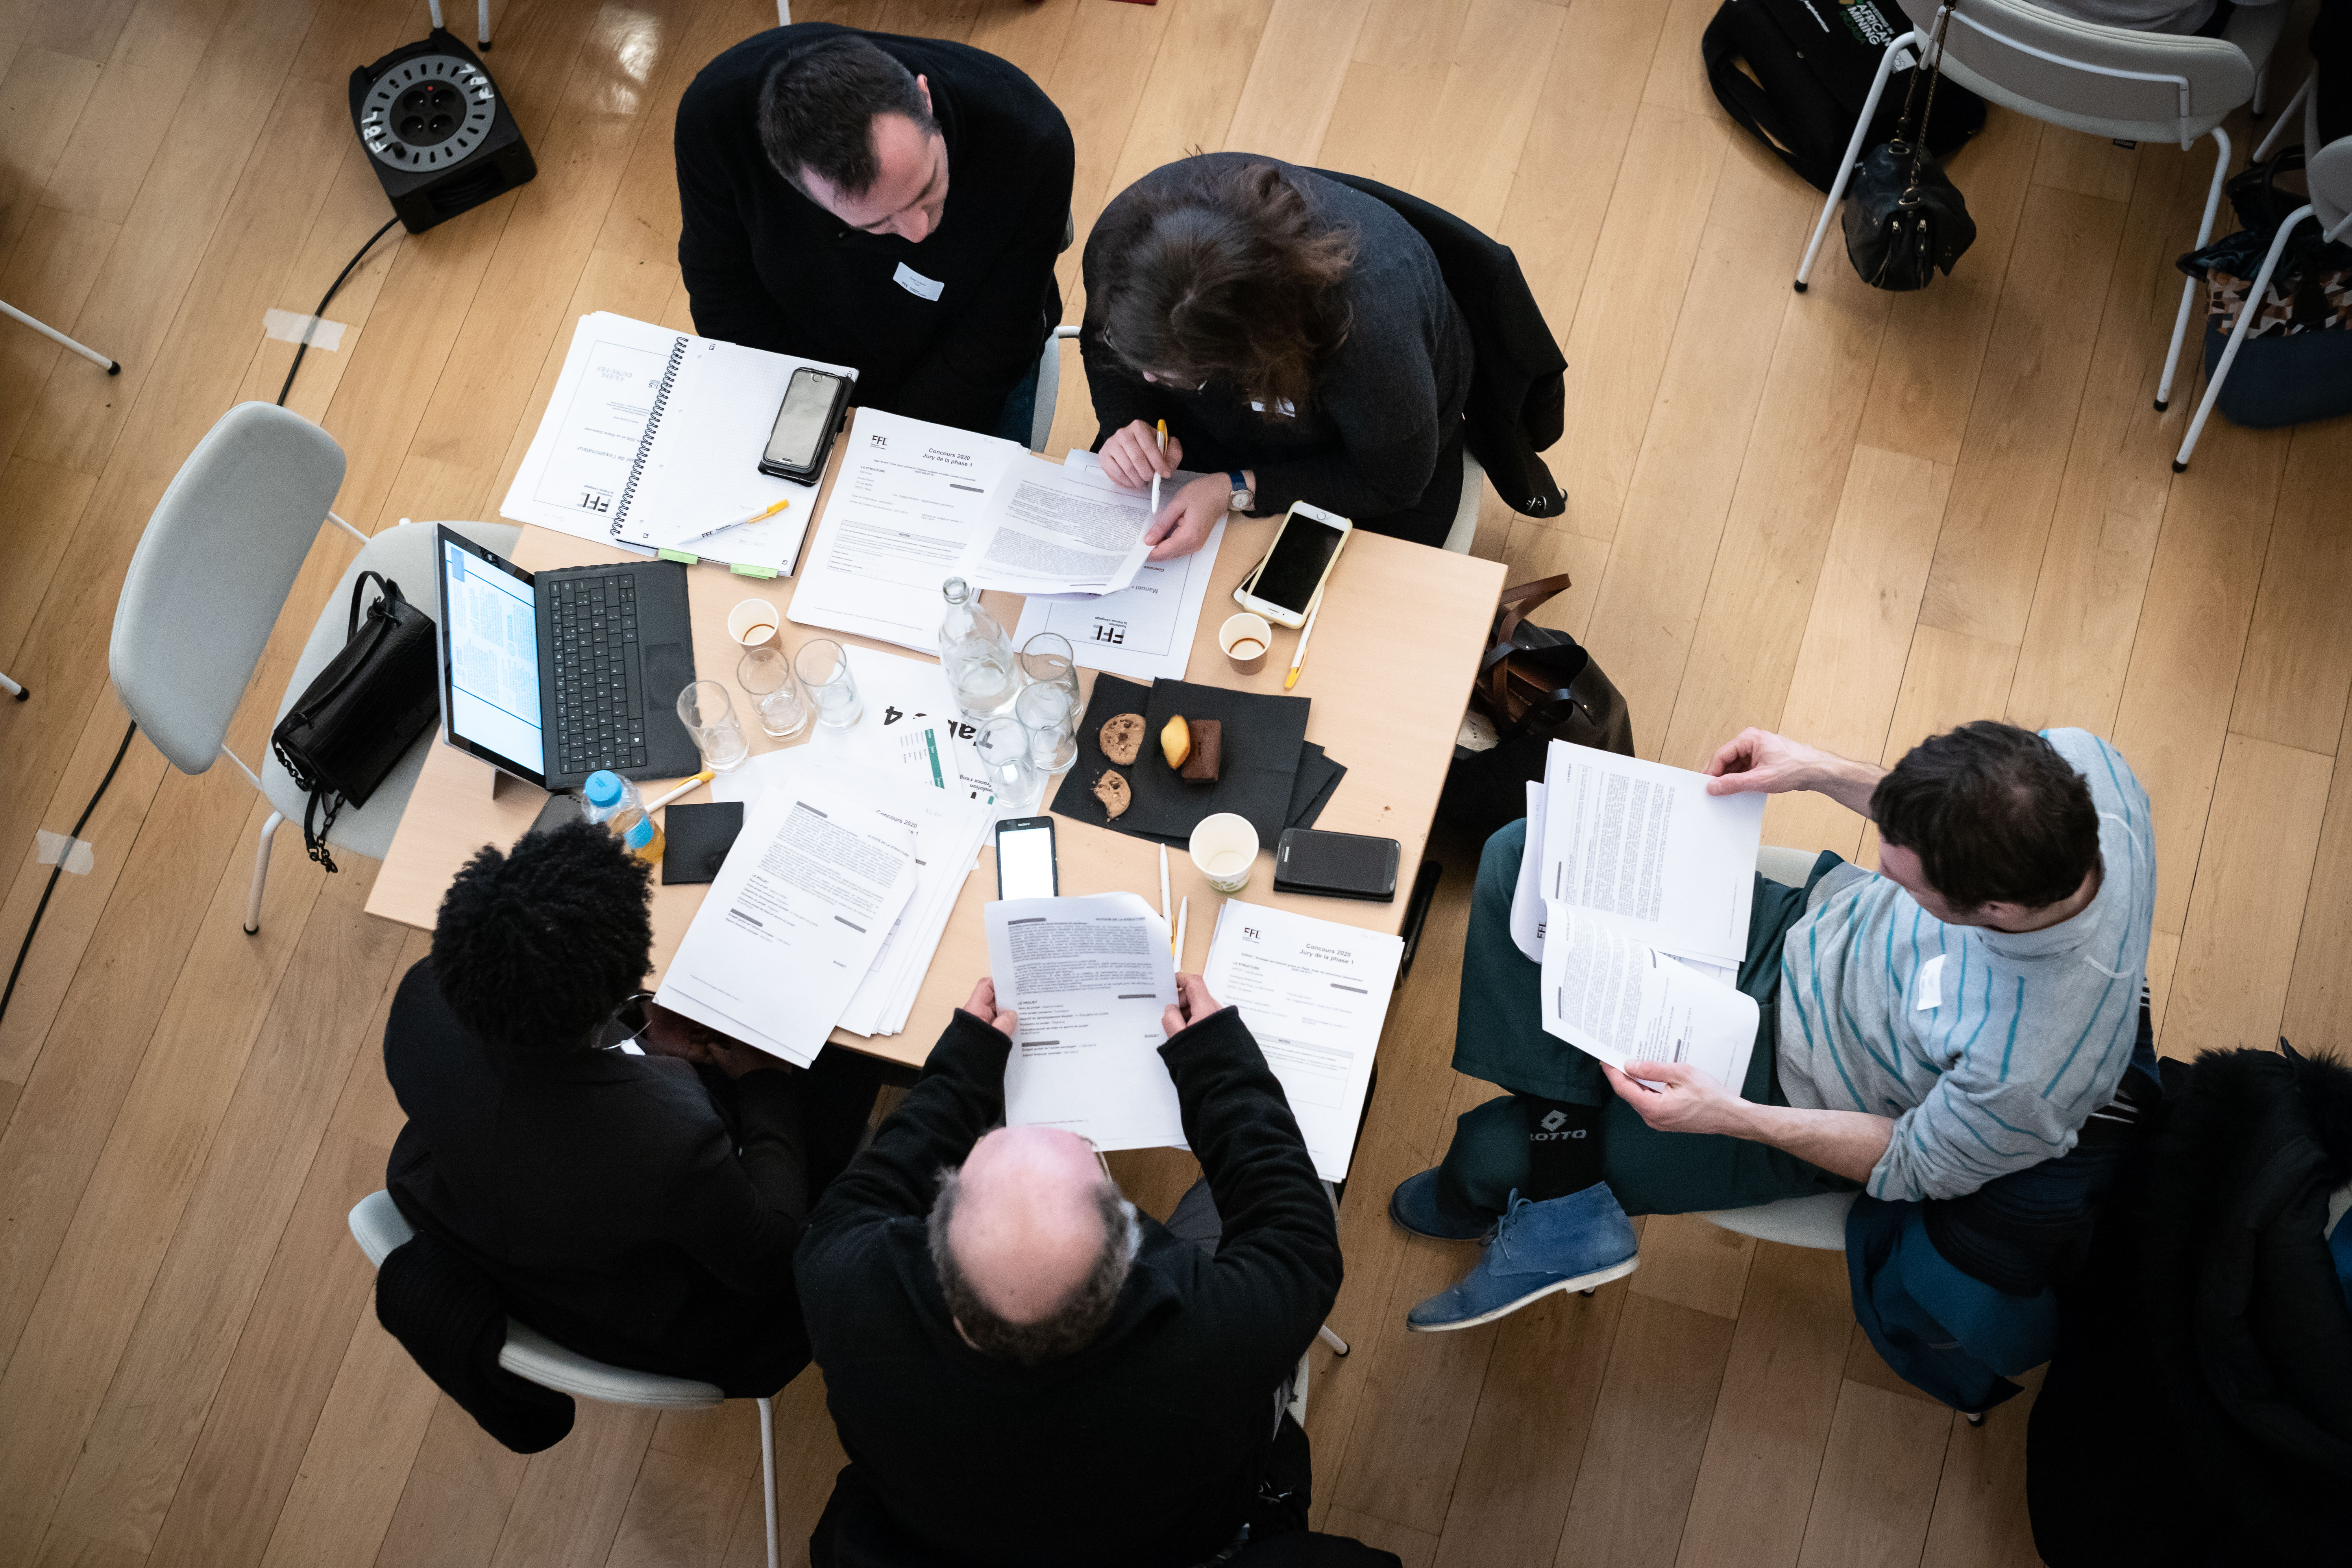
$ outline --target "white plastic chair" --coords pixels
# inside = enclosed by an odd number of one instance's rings
[[[321,522],[331,521],[362,547],[329,597],[276,710],[280,717],[345,643],[352,583],[370,569],[399,583],[405,597],[438,622],[441,613],[433,554],[433,524],[406,521],[370,538],[330,510],[344,475],[345,455],[325,430],[281,408],[255,401],[233,407],[195,447],[157,504],[129,567],[113,624],[109,657],[110,676],[127,712],[171,764],[184,773],[202,773],[226,754],[273,805],[260,837],[243,929],[257,931],[275,831],[289,818],[299,822],[308,799],[272,756],[257,771],[225,745],[226,732]],[[422,766],[430,735],[419,739],[362,807],[345,806],[328,833],[329,843],[379,860],[385,855]],[[450,525],[494,551],[510,555],[520,531],[515,526],[466,522]]]
[[[2266,291],[2292,230],[2306,218],[2316,219],[2325,240],[2334,242],[2352,225],[2352,136],[2324,144],[2319,140],[2319,111],[2315,68],[2293,97],[2254,153],[2255,163],[2263,160],[2294,118],[2298,105],[2303,109],[2302,126],[2306,154],[2305,174],[2308,201],[2283,221],[2248,291],[2248,308],[2241,310],[2172,466],[2176,473],[2184,470],[2254,317],[2254,308]]]
[[[1029,450],[1043,454],[1050,438],[1056,409],[1061,374],[1060,349],[1063,342],[1077,338],[1081,329],[1076,325],[1056,325],[1041,350]]]
[[[2239,6],[2221,38],[2150,33],[2078,21],[2021,0],[1970,0],[1951,13],[1941,63],[1944,76],[1994,103],[2062,128],[2120,141],[2176,141],[2186,151],[2199,137],[2212,135],[2218,153],[2195,247],[2209,244],[2231,156],[2231,142],[2220,122],[2242,105],[2260,106],[2262,76],[2291,7],[2283,4]],[[1936,0],[1901,0],[1915,27],[1889,43],[1797,275],[1794,289],[1802,293],[1898,56],[1906,48],[1926,57],[1939,12]],[[2154,406],[2166,409],[2198,288],[2197,279],[2187,279]]]
[[[1457,511],[1442,547],[1448,552],[1467,554],[1475,543],[1486,482],[1485,470],[1465,445],[1462,456],[1464,473]]]
[[[726,1396],[717,1385],[699,1381],[635,1371],[601,1363],[570,1350],[510,1318],[498,1363],[504,1370],[532,1384],[579,1398],[658,1409],[705,1409],[725,1403]],[[374,1267],[415,1235],[387,1192],[380,1190],[366,1196],[350,1211],[349,1225],[353,1237]],[[772,1401],[759,1397],[768,1564],[775,1568],[778,1559]]]

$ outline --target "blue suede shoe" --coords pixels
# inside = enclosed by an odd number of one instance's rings
[[[1440,1189],[1438,1169],[1431,1168],[1406,1179],[1393,1192],[1388,1206],[1392,1222],[1410,1233],[1440,1241],[1465,1241],[1482,1238],[1494,1227],[1494,1221],[1473,1210],[1458,1210],[1446,1203]]]
[[[1445,1331],[1491,1322],[1553,1291],[1587,1290],[1631,1273],[1638,1267],[1637,1237],[1605,1182],[1559,1198],[1533,1204],[1511,1193],[1509,1206],[1476,1265],[1454,1287],[1416,1305],[1407,1315],[1407,1328],[1415,1331]]]

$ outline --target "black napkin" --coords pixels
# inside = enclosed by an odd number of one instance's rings
[[[1295,828],[1311,828],[1349,770],[1329,759],[1321,745],[1307,742],[1303,745],[1298,769],[1293,784],[1286,826]]]
[[[1249,818],[1265,846],[1271,847],[1289,822],[1294,788],[1302,763],[1309,700],[1163,680],[1148,687],[1106,674],[1098,676],[1077,736],[1081,754],[1055,793],[1050,809],[1065,816],[1161,842],[1183,843],[1202,817],[1223,811]],[[1220,778],[1213,784],[1184,781],[1168,766],[1157,739],[1168,718],[1218,720],[1223,727]],[[1100,750],[1100,729],[1110,717],[1124,712],[1142,714],[1147,723],[1143,749],[1134,763],[1118,769],[1134,795],[1129,811],[1113,822],[1092,792],[1102,773],[1113,765]]]
[[[665,808],[666,846],[661,878],[667,887],[711,883],[743,826],[744,805],[740,801],[673,805]]]

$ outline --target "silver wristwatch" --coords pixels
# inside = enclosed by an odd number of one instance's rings
[[[1248,512],[1254,505],[1255,496],[1247,484],[1244,470],[1235,469],[1227,471],[1232,491],[1229,498],[1229,511]]]

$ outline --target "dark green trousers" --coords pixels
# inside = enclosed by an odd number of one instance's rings
[[[1508,921],[1528,827],[1524,818],[1495,833],[1482,853],[1465,947],[1454,1068],[1511,1091],[1604,1108],[1604,1169],[1613,1194],[1628,1214],[1675,1213],[1746,1206],[1793,1196],[1853,1189],[1857,1184],[1762,1143],[1724,1136],[1653,1131],[1611,1089],[1597,1060],[1543,1030],[1539,1002],[1540,965],[1527,959],[1510,939]],[[1841,859],[1824,851],[1802,890],[1757,878],[1747,953],[1737,984],[1760,1004],[1757,1040],[1741,1095],[1754,1103],[1787,1104],[1777,1074],[1777,1000],[1782,940],[1802,912],[1811,884]],[[1488,1215],[1499,1215],[1527,1173],[1525,1119],[1507,1095],[1462,1115],[1442,1167],[1450,1196]]]

